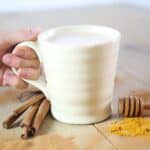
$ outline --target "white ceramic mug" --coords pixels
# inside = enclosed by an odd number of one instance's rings
[[[36,42],[27,41],[20,44],[17,46],[26,46],[32,48],[37,54],[42,65],[43,65],[45,77],[41,76],[37,81],[22,79],[43,91],[46,96],[51,102],[52,106],[51,110],[54,117],[58,120],[66,123],[77,124],[88,124],[98,122],[103,120],[110,116],[111,112],[111,102],[113,94],[113,90],[115,74],[116,70],[119,46],[120,42],[120,34],[117,30],[107,27],[103,26],[83,25],[79,26],[68,26],[51,29],[40,34]],[[94,33],[98,33],[109,36],[110,38],[104,42],[91,45],[73,46],[65,45],[67,46],[62,46],[55,44],[46,41],[47,36],[52,36],[56,33],[61,31],[65,32],[72,31],[89,32]],[[17,73],[14,67],[13,72]]]

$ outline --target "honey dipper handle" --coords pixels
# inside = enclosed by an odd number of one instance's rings
[[[145,104],[147,103],[144,104],[144,109],[150,109],[150,103]]]

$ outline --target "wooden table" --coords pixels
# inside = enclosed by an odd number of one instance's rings
[[[104,24],[109,25],[118,28],[123,34],[121,48],[119,58],[119,62],[117,74],[117,80],[115,84],[114,96],[112,106],[114,115],[116,114],[117,108],[117,101],[118,97],[128,95],[131,91],[145,89],[148,93],[147,97],[150,101],[150,79],[149,81],[150,73],[150,28],[149,30],[150,22],[149,11],[143,11],[139,9],[135,8],[130,8],[119,6],[107,6],[103,7],[85,8],[77,20],[78,10],[71,10],[64,11],[54,12],[53,10],[52,14],[47,13],[49,12],[34,13],[30,16],[28,12],[27,14],[21,13],[23,14],[0,15],[0,19],[2,23],[1,29],[17,28],[23,26],[39,24],[43,21],[43,25],[48,26],[54,26],[60,24],[61,26],[61,20],[65,24],[70,24],[75,22],[71,19],[71,15],[75,16],[74,18],[77,23],[81,23]],[[61,140],[65,140],[67,144],[67,142],[71,141],[76,144],[79,149],[84,150],[117,150],[115,149],[124,150],[134,150],[132,149],[141,150],[150,150],[150,136],[128,137],[122,137],[110,134],[108,131],[108,126],[112,120],[116,119],[116,117],[113,117],[103,122],[91,125],[74,125],[64,124],[55,120],[48,116],[40,130],[39,135],[48,134],[52,136],[57,134],[57,137],[53,144],[59,144]],[[16,98],[19,91],[11,88],[1,88],[0,93],[0,124],[12,109],[13,110],[16,106],[20,105]],[[21,129],[17,127],[11,130],[4,130],[0,125],[0,138],[17,138],[21,133]],[[19,23],[17,24],[11,26],[12,20]],[[95,16],[100,19],[92,18],[95,12]],[[33,19],[39,13],[39,18]],[[23,18],[25,22],[19,22]],[[70,18],[70,22],[66,22],[68,18]],[[49,17],[51,21],[47,21],[48,17]],[[69,149],[66,143],[65,147]],[[70,15],[66,12],[70,11]],[[89,13],[88,19],[86,17]],[[33,20],[35,21],[31,21],[31,17]],[[52,16],[55,14],[55,17]],[[111,17],[108,15],[112,15]]]

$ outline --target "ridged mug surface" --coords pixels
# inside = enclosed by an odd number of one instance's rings
[[[111,113],[111,104],[113,93],[114,80],[115,76],[117,62],[120,37],[116,30],[110,28],[98,26],[70,26],[68,27],[57,28],[52,31],[59,30],[77,29],[79,28],[82,32],[82,29],[87,30],[94,28],[94,31],[105,30],[108,32],[107,34],[112,31],[112,39],[104,43],[94,45],[86,46],[79,46],[75,47],[52,45],[54,44],[46,43],[43,39],[46,34],[51,34],[52,30],[42,33],[38,40],[40,54],[42,58],[47,82],[47,86],[48,96],[51,101],[52,105],[52,113],[54,117],[58,120],[66,123],[77,124],[88,124],[97,122],[106,119]]]

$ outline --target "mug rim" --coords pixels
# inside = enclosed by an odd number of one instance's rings
[[[68,25],[66,26],[60,26],[41,32],[38,37],[38,42],[41,43],[48,45],[50,45],[54,47],[61,48],[65,47],[66,48],[73,48],[78,47],[76,48],[85,47],[90,47],[103,45],[114,42],[121,39],[121,33],[117,30],[111,27],[102,25]],[[88,44],[74,45],[66,45],[60,44],[49,42],[46,41],[47,37],[49,36],[53,36],[58,32],[65,30],[63,31],[70,31],[68,30],[75,32],[75,31],[80,32],[85,32],[96,33],[100,33],[109,37],[108,40],[105,40],[101,42],[92,43]]]

